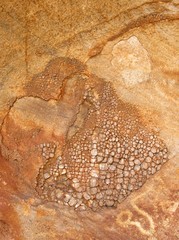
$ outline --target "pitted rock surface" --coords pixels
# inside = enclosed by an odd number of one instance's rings
[[[86,113],[84,116],[83,122],[77,130],[70,135],[70,130],[66,143],[60,156],[56,156],[55,152],[56,146],[51,143],[47,143],[41,144],[42,156],[47,160],[40,170],[37,179],[36,190],[42,198],[51,201],[61,202],[64,204],[79,210],[84,210],[88,208],[95,210],[105,207],[116,207],[118,203],[122,202],[130,193],[140,188],[150,176],[157,172],[168,159],[166,147],[162,140],[158,137],[156,132],[147,125],[133,105],[122,102],[115,92],[111,84],[107,82],[102,82],[94,76],[78,81],[85,81],[84,89],[84,93],[80,102],[79,107],[78,115],[80,115],[80,109],[86,108]],[[77,123],[78,116],[73,124]],[[97,82],[97,88],[93,83]]]

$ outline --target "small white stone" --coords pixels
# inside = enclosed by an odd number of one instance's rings
[[[147,157],[146,160],[146,162],[150,163],[151,162],[151,158],[149,157]]]
[[[103,198],[103,197],[102,193],[97,193],[96,195],[96,199],[98,199],[98,200]]]
[[[106,206],[108,207],[112,207],[114,205],[114,201],[112,200],[106,200]]]
[[[135,160],[135,159],[132,155],[129,159],[129,161],[131,161]]]
[[[45,173],[44,175],[44,179],[46,179],[50,178],[50,174],[49,173]]]
[[[92,157],[93,156],[97,156],[97,149],[92,149],[91,152]]]
[[[94,187],[90,189],[91,194],[94,195],[96,194],[98,190],[96,189],[98,188]]]
[[[79,181],[79,179],[75,178],[73,178],[72,181],[74,183],[78,183]]]
[[[105,154],[108,155],[109,154],[109,150],[107,149],[105,149]]]
[[[101,156],[97,156],[97,162],[101,162],[103,159],[103,157]]]
[[[136,165],[134,168],[135,171],[139,171],[140,169],[140,165]]]
[[[71,195],[69,194],[65,194],[64,202],[68,202],[71,198]]]
[[[113,151],[109,154],[112,156],[116,155],[115,154],[115,152]]]
[[[124,158],[123,160],[122,158],[119,162],[120,165],[123,165],[125,162]]]
[[[153,166],[151,172],[153,175],[156,171],[156,170]]]
[[[77,208],[81,205],[82,201],[83,200],[78,200],[75,206],[75,208]]]
[[[93,149],[96,149],[97,148],[97,144],[95,143],[93,143],[92,146]]]
[[[106,184],[110,184],[110,179],[106,179],[105,183],[106,181]]]
[[[129,161],[129,166],[132,166],[130,167],[134,166],[134,162],[133,161]]]
[[[141,166],[142,166],[143,169],[147,169],[148,168],[148,164],[145,162],[143,162]]]
[[[57,189],[56,192],[56,196],[58,199],[62,197],[63,196],[63,192],[59,189]]]
[[[65,168],[64,167],[64,165],[63,164],[59,164],[58,168],[61,169]]]
[[[152,157],[153,157],[153,153],[151,152],[149,152],[149,156]]]
[[[50,153],[49,156],[51,158],[55,157],[54,156],[54,153]]]
[[[91,163],[95,163],[96,162],[96,158],[91,157],[93,158],[91,158]]]
[[[125,177],[129,176],[129,172],[128,171],[124,171],[124,175]]]
[[[110,165],[109,170],[114,171],[116,170],[116,166],[114,165]]]
[[[158,150],[154,147],[152,147],[151,150],[152,153],[156,153],[157,151]]]
[[[63,169],[61,173],[62,175],[66,174],[66,169]]]
[[[69,206],[74,206],[77,202],[77,200],[76,199],[72,197],[69,202],[68,201]]]
[[[111,194],[112,196],[112,190],[111,189],[107,189],[106,192],[106,194],[110,196]]]
[[[75,182],[77,183],[73,183],[72,186],[76,189],[80,187],[80,186],[79,182]]]
[[[99,166],[100,170],[105,171],[108,169],[108,165],[106,163],[103,163],[99,164]]]
[[[90,185],[90,187],[95,187],[99,184],[97,184],[97,179],[95,178],[91,178],[89,183]]]
[[[62,159],[61,155],[60,157],[59,155],[57,158],[58,161],[61,161]]]
[[[113,163],[113,157],[111,155],[108,159],[108,163],[111,164]]]
[[[117,148],[117,153],[121,153],[121,148]]]
[[[89,200],[90,199],[90,195],[88,193],[84,192],[83,195],[83,197],[86,199],[84,200]]]
[[[41,149],[42,149],[44,145],[42,144],[39,145]]]
[[[133,190],[133,186],[130,184],[129,183],[128,190],[131,191]]]
[[[140,161],[137,159],[135,159],[134,162],[137,166],[138,165],[140,164]]]
[[[116,189],[119,190],[121,189],[121,184],[120,183],[116,185]],[[121,181],[121,183],[122,183],[122,182]]]
[[[94,177],[98,178],[99,176],[99,171],[97,170],[92,170],[90,173],[91,176]]]

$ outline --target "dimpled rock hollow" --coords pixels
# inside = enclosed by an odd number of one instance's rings
[[[53,143],[41,145],[43,157],[48,152],[46,161],[38,172],[36,189],[39,195],[44,199],[50,201],[59,202],[79,210],[84,210],[88,209],[97,210],[103,207],[115,207],[134,191],[140,188],[150,176],[157,172],[167,160],[167,149],[164,143],[151,128],[146,125],[134,106],[123,102],[119,99],[111,84],[105,82],[98,79],[96,85],[90,85],[90,81],[86,80],[84,93],[81,105],[88,105],[88,111],[83,124],[67,141],[60,156],[56,156],[55,151],[56,147]],[[100,88],[97,86],[100,81]]]

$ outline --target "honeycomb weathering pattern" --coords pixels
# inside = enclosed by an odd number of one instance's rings
[[[85,106],[87,110],[82,126],[67,140],[61,156],[56,156],[55,151],[56,147],[53,143],[41,144],[42,152],[43,156],[47,158],[46,162],[38,172],[36,190],[42,198],[50,201],[61,202],[76,209],[83,210],[90,208],[94,210],[97,210],[103,207],[116,207],[118,203],[122,202],[131,192],[138,189],[145,183],[147,179],[161,168],[162,164],[167,161],[167,148],[163,142],[154,131],[145,125],[135,107],[120,100],[114,90],[111,84],[94,77],[91,84],[89,79],[86,80],[84,94],[80,106]]]

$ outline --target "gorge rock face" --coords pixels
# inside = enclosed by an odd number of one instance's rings
[[[0,3],[1,14],[0,21],[1,43],[2,49],[0,81],[0,220],[0,239],[44,240],[49,239],[125,239],[174,240],[179,238],[178,219],[178,192],[179,188],[178,169],[179,118],[178,111],[178,68],[177,47],[178,1],[157,1],[153,2],[141,1],[101,1],[75,2],[67,3],[59,1],[28,2],[15,0]]]

